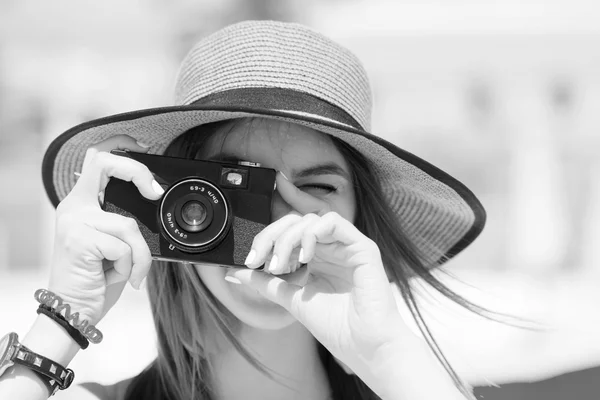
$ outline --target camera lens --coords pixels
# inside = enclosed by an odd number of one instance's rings
[[[162,197],[159,213],[162,226],[167,239],[174,246],[182,251],[194,253],[207,251],[220,243],[225,237],[229,231],[231,223],[231,218],[228,202],[224,194],[219,187],[206,180],[193,177],[178,182],[171,186]]]
[[[206,219],[207,213],[206,209],[204,205],[198,201],[193,200],[188,202],[182,207],[181,214],[183,221],[187,224],[194,227],[199,226]]]

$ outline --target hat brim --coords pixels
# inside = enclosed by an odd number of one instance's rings
[[[282,120],[306,126],[341,139],[348,143],[370,160],[374,166],[386,198],[409,236],[427,258],[426,262],[432,266],[442,264],[463,250],[481,233],[486,221],[485,210],[475,195],[459,181],[435,166],[381,138],[346,124],[307,113],[300,113],[288,110],[263,109],[250,107],[229,107],[194,104],[147,109],[118,114],[94,120],[75,126],[56,138],[47,149],[42,165],[42,176],[45,189],[53,205],[57,206],[77,182],[74,172],[81,171],[86,150],[90,146],[117,134],[126,134],[151,146],[150,154],[162,154],[168,145],[177,137],[193,127],[212,122],[245,117],[261,117]]]

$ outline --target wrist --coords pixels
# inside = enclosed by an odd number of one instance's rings
[[[43,314],[38,315],[31,328],[20,342],[34,352],[44,356],[56,362],[65,367],[70,363],[80,349],[79,344],[58,324]]]
[[[39,303],[47,305],[56,310],[61,314],[65,315],[70,314],[74,314],[78,315],[78,320],[87,322],[92,325],[98,324],[102,318],[102,312],[98,299],[102,296],[91,291],[84,291],[88,294],[84,297],[71,295],[68,291],[53,287],[53,285],[49,285],[48,289],[40,289],[36,292],[35,296]]]
[[[87,348],[89,342],[96,343],[100,343],[103,338],[102,333],[92,324],[90,324],[90,320],[82,316],[79,311],[73,312],[71,304],[64,301],[63,297],[51,291],[44,289],[38,289],[35,293],[35,297],[41,305],[38,309],[38,314],[43,313],[58,324],[62,326],[73,339],[79,343],[80,347]]]

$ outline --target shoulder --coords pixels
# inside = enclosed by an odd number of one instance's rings
[[[76,389],[78,391],[77,396],[78,399],[100,400],[125,400],[125,397],[127,390],[134,378],[128,378],[130,379],[123,380],[111,385],[104,385],[93,382],[88,382],[78,385]]]

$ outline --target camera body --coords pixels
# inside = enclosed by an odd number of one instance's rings
[[[218,265],[238,267],[243,266],[255,236],[270,223],[272,198],[275,187],[275,170],[254,166],[144,154],[114,149],[113,154],[131,158],[147,166],[165,192],[160,200],[152,201],[142,196],[134,184],[112,177],[105,190],[103,210],[133,218],[137,223],[154,259],[168,261]]]

